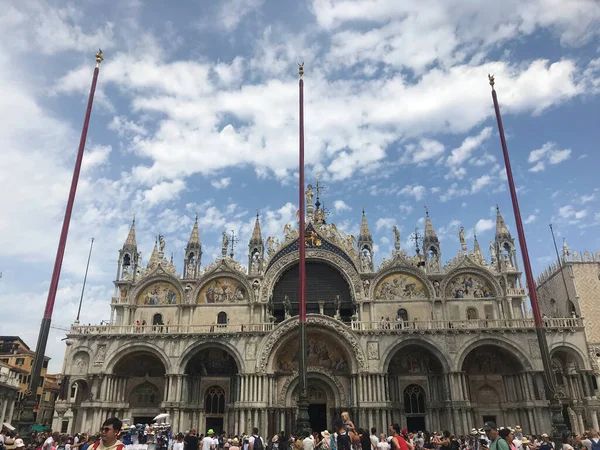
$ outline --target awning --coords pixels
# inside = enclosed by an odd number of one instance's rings
[[[14,431],[15,429],[15,427],[14,427],[9,423],[6,422],[2,424],[3,426],[4,427],[11,431]]]
[[[50,430],[50,427],[44,425],[38,424],[36,424],[32,426],[32,430],[37,432],[41,432]]]

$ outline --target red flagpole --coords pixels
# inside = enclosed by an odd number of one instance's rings
[[[305,206],[304,183],[304,122],[303,99],[303,81],[302,77],[304,72],[302,64],[299,68],[300,79],[299,80],[299,279],[300,283],[299,292],[299,323],[306,323],[306,284],[305,261]]]
[[[547,395],[552,413],[553,429],[558,433],[555,437],[557,443],[562,432],[567,429],[563,421],[561,403],[557,396],[554,374],[551,368],[551,359],[543,323],[529,257],[525,235],[509,156],[503,126],[496,92],[494,86],[494,76],[488,75],[490,85],[492,89],[492,95],[507,175],[515,220],[524,267],[529,295],[532,307],[537,336],[541,354],[544,372],[544,378]]]
[[[50,285],[45,309],[40,328],[28,391],[28,395],[25,399],[23,412],[20,425],[20,430],[27,430],[34,422],[33,410],[37,393],[37,389],[40,384],[41,373],[49,332],[54,305],[60,277],[61,269],[65,251],[68,233],[82,162],[92,107],[99,70],[99,65],[104,57],[100,49],[96,54],[96,66],[93,73],[93,77],[81,136],[65,213]]]
[[[303,64],[299,64],[299,179],[299,239],[298,243],[299,247],[299,325],[300,353],[299,364],[300,392],[298,398],[298,413],[296,421],[297,432],[302,436],[306,433],[310,431],[310,426],[308,410],[309,404],[307,390],[307,363],[306,359],[307,349],[306,298],[306,278],[305,255],[305,205],[304,182],[304,122],[303,99],[303,81],[302,77],[304,73]]]

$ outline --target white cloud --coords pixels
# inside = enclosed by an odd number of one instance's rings
[[[211,185],[216,189],[223,189],[229,186],[231,181],[231,177],[224,177],[219,179],[213,180],[211,181]]]
[[[558,164],[570,158],[571,150],[567,149],[562,150],[558,148],[556,143],[552,142],[546,142],[541,148],[531,151],[528,158],[528,163],[534,163],[536,164],[529,169],[530,172],[539,172],[544,170],[546,166],[545,163],[554,164],[552,165]]]
[[[482,233],[489,230],[493,229],[495,226],[495,221],[491,219],[479,219],[475,225],[475,229],[476,233]]]
[[[406,146],[406,152],[402,161],[418,164],[439,157],[445,150],[444,144],[436,140],[423,138],[416,144],[411,144]]]
[[[567,219],[573,219],[577,221],[586,217],[588,213],[585,209],[581,210],[577,210],[571,205],[566,205],[559,208],[558,213],[560,218]]]
[[[489,185],[492,181],[492,177],[486,174],[480,177],[473,182],[471,191],[474,193],[481,191],[484,187]]]
[[[537,218],[537,216],[532,214],[528,216],[524,221],[525,224],[529,224],[534,222]]]
[[[142,126],[132,121],[128,120],[124,117],[115,115],[111,121],[108,126],[109,129],[115,131],[122,137],[128,134],[138,135],[145,136],[147,133],[146,129]]]
[[[482,143],[490,137],[492,133],[492,127],[485,127],[478,135],[467,137],[458,148],[453,149],[447,159],[447,164],[450,166],[457,166],[462,164],[468,160],[471,156],[472,152],[482,145]]]
[[[352,208],[348,205],[342,200],[335,200],[333,204],[334,209],[337,213],[345,211],[350,211]]]
[[[580,45],[598,35],[598,25],[600,14],[594,1],[564,2],[553,0],[540,0],[533,2],[521,2],[517,0],[509,0],[491,5],[474,2],[467,3],[457,0],[423,0],[417,5],[410,2],[398,2],[394,0],[313,0],[313,8],[319,25],[326,30],[333,31],[331,56],[332,64],[348,66],[379,63],[396,68],[409,68],[419,73],[435,65],[446,67],[472,58],[479,59],[490,49],[505,41],[533,34],[536,30],[547,27],[558,35],[564,45]],[[365,23],[370,23],[370,27],[360,27]]]
[[[113,148],[109,145],[105,146],[94,146],[88,151],[84,153],[84,157],[82,163],[83,170],[88,170],[97,166],[99,166],[107,162],[112,149]]]
[[[467,172],[467,170],[463,167],[454,167],[449,170],[449,172],[443,177],[446,179],[457,179],[461,180],[466,176]]]
[[[391,218],[378,218],[376,222],[376,230],[379,231],[382,229],[389,230],[391,230],[396,223],[395,219]]]
[[[595,200],[595,194],[592,194],[588,195],[582,195],[578,200],[579,203],[581,204],[585,204]]]
[[[416,184],[417,185],[407,185],[403,188],[400,190],[400,194],[408,195],[409,196],[413,196],[417,201],[421,200],[426,192],[426,188],[424,186]]]
[[[445,202],[457,197],[468,195],[470,191],[465,188],[459,188],[457,184],[458,183],[454,183],[446,189],[440,196],[439,198],[441,202]]]
[[[220,3],[219,22],[227,31],[233,31],[245,17],[247,15],[261,7],[265,0],[228,0]]]
[[[180,192],[185,188],[185,183],[181,180],[175,180],[171,182],[163,182],[156,184],[150,189],[144,192],[144,200],[153,205],[162,202],[175,200]]]

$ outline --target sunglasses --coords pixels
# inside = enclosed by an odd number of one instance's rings
[[[103,427],[102,429],[101,427],[101,432],[106,433],[107,433],[113,430],[111,427]]]

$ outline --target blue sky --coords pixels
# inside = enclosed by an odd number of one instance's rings
[[[109,318],[117,256],[135,212],[138,244],[147,263],[157,233],[164,234],[179,270],[195,213],[199,214],[204,266],[219,254],[222,230],[234,230],[241,238],[236,257],[243,264],[256,210],[260,213],[264,236],[280,237],[285,224],[294,222],[297,200],[297,62],[305,61],[305,94],[307,183],[319,173],[328,188],[322,199],[331,211],[330,220],[349,233],[358,234],[362,204],[376,242],[375,260],[391,255],[394,224],[401,229],[403,247],[412,252],[408,234],[422,225],[425,204],[440,238],[444,262],[457,255],[459,226],[468,231],[470,249],[474,229],[484,250],[493,237],[496,202],[516,236],[487,74],[494,73],[534,271],[537,275],[554,258],[548,223],[575,250],[600,250],[600,186],[596,175],[600,164],[598,115],[600,86],[600,7],[595,1],[511,0],[493,3],[470,0],[428,0],[400,2],[393,0],[245,0],[160,2],[156,1],[28,1],[5,2],[0,13],[0,86],[2,150],[0,154],[0,272],[0,300],[3,310],[2,334],[20,334],[34,348],[49,283],[97,49],[105,50],[53,322],[66,327],[75,319],[90,238],[96,238],[81,321],[96,323]],[[51,370],[61,370],[64,333],[53,330],[50,343]]]

